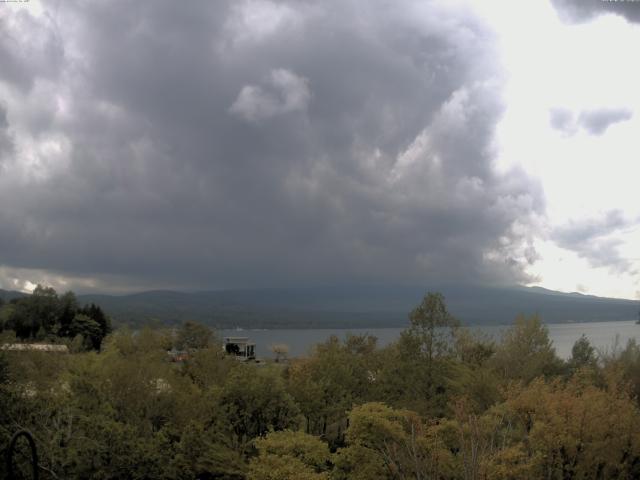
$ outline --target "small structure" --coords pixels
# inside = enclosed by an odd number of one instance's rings
[[[231,355],[240,360],[250,360],[255,359],[255,343],[249,341],[249,337],[225,337],[224,340],[223,349],[226,354]]]
[[[4,344],[0,346],[0,350],[9,351],[40,351],[44,352],[65,353],[70,353],[67,345],[54,344],[32,343],[16,343],[12,344]]]
[[[190,357],[189,352],[185,350],[179,350],[175,348],[171,348],[173,349],[167,351],[168,356],[171,362],[180,363],[187,361]]]

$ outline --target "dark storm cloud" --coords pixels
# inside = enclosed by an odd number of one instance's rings
[[[571,136],[578,132],[581,127],[588,133],[592,135],[602,135],[613,124],[630,120],[633,116],[633,112],[625,108],[605,108],[585,110],[576,115],[571,110],[560,108],[550,110],[550,125],[557,130],[561,131],[565,134]]]
[[[640,22],[640,2],[629,0],[551,0],[559,15],[562,20],[569,23],[580,23],[588,21],[600,15],[607,14],[613,14],[621,16],[632,22]]]
[[[621,256],[618,247],[623,243],[618,239],[612,238],[611,235],[634,224],[624,217],[621,211],[614,210],[601,217],[579,222],[572,222],[565,226],[556,230],[553,238],[559,246],[575,252],[580,256],[586,259],[593,267],[608,267],[612,272],[621,273],[632,271],[632,262]]]
[[[0,173],[2,167],[4,163],[5,158],[9,155],[13,153],[13,142],[9,132],[9,127],[7,119],[6,110],[1,104],[0,107]]]
[[[36,30],[59,40],[54,64],[43,51],[19,77],[0,72],[23,146],[0,181],[0,247],[5,267],[54,272],[70,278],[120,279],[123,285],[207,287],[315,284],[468,281],[503,283],[524,280],[523,266],[537,257],[530,244],[531,219],[543,210],[541,189],[519,171],[497,173],[493,166],[492,135],[503,108],[499,98],[502,85],[491,34],[471,13],[429,2],[217,2],[100,2],[60,4],[54,20],[40,20]],[[7,201],[26,191],[27,195],[7,209]]]

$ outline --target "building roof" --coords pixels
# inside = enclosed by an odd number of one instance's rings
[[[250,342],[248,337],[224,337],[224,340],[225,344],[242,344],[255,345],[255,343],[251,342]]]

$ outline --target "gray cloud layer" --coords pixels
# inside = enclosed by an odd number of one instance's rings
[[[636,223],[624,218],[622,212],[614,209],[601,217],[579,222],[573,222],[558,229],[554,234],[554,239],[559,246],[574,251],[580,256],[588,260],[593,267],[606,267],[615,273],[622,273],[632,271],[633,266],[631,261],[621,255],[618,249],[622,242],[618,239],[610,237],[610,235],[624,228],[629,227]]]
[[[11,24],[1,24],[0,61],[0,103],[7,106],[6,130],[14,134],[15,148],[0,179],[0,266],[11,269],[35,269],[72,278],[96,278],[96,289],[113,280],[129,288],[154,286],[215,287],[345,283],[428,282],[466,281],[504,283],[524,280],[523,266],[535,259],[529,232],[532,219],[543,210],[541,189],[519,171],[498,174],[493,167],[492,135],[503,109],[500,99],[501,81],[491,34],[472,14],[433,2],[250,2],[115,2],[62,2],[56,11],[39,19],[17,12]],[[0,134],[0,146],[9,142]]]
[[[591,134],[596,135],[600,135],[604,133],[611,124],[626,121],[631,119],[633,115],[631,111],[627,109],[612,108],[608,109],[592,110],[581,112],[577,122]]]
[[[552,0],[552,3],[557,10],[562,20],[571,23],[580,23],[588,21],[600,15],[607,14],[613,14],[625,17],[630,22],[640,22],[640,3],[632,0]]]

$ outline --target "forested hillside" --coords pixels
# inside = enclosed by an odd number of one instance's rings
[[[185,319],[197,320],[217,328],[335,328],[402,327],[407,325],[406,314],[420,299],[425,290],[440,291],[445,295],[451,312],[465,324],[482,325],[509,324],[518,313],[537,313],[549,323],[627,320],[636,320],[640,306],[637,301],[596,297],[576,293],[568,294],[539,288],[470,286],[404,287],[387,285],[374,287],[348,287],[246,290],[231,290],[191,293],[167,291],[154,291],[120,296],[102,295],[79,295],[80,302],[100,304],[112,316],[114,323],[138,326],[153,322],[168,325],[177,325]]]
[[[396,343],[380,349],[371,336],[350,336],[343,343],[334,337],[319,345],[310,356],[265,364],[243,363],[223,355],[218,342],[207,328],[190,322],[177,331],[145,328],[136,334],[124,328],[107,336],[102,350],[67,355],[38,352],[0,352],[0,448],[5,448],[12,433],[25,427],[33,433],[38,448],[41,478],[298,480],[443,479],[563,479],[638,478],[640,474],[640,347],[634,342],[609,352],[597,353],[584,337],[574,344],[572,357],[564,362],[556,356],[543,323],[536,316],[519,316],[500,342],[470,335],[448,311],[440,294],[428,294],[409,315],[409,326]],[[170,362],[166,351],[174,346],[189,352],[185,362]]]

